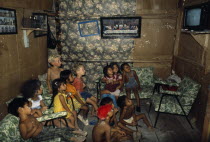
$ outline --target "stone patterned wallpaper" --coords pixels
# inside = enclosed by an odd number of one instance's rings
[[[88,91],[89,91],[95,95],[96,91],[96,87],[95,81],[102,76],[102,70],[105,65],[111,60],[116,61],[116,60],[120,61],[132,59],[131,54],[133,49],[134,43],[133,39],[101,39],[100,35],[85,37],[80,37],[78,26],[78,22],[88,21],[93,20],[98,20],[100,26],[100,17],[105,16],[109,17],[116,16],[125,15],[133,16],[135,15],[136,7],[136,0],[59,0],[59,16],[61,24],[61,33],[60,37],[62,48],[62,57],[63,61],[64,69],[72,69],[75,64],[81,63],[85,66],[86,70],[86,74],[85,78]]]

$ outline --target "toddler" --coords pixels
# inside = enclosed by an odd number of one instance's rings
[[[44,103],[42,99],[42,95],[41,97],[42,91],[41,82],[39,80],[33,79],[35,80],[30,80],[26,81],[22,87],[22,94],[24,98],[28,99],[29,103],[29,106],[32,110],[31,111],[34,117],[38,117],[42,116],[42,112],[46,110],[47,108],[47,107]]]
[[[118,83],[120,83],[119,89],[122,90],[123,84],[122,75],[120,71],[120,68],[118,64],[114,62],[110,63],[111,68],[112,66],[114,77],[115,75],[116,80],[114,80]]]
[[[77,65],[75,69],[76,75],[76,77],[73,82],[73,86],[76,88],[77,92],[81,94],[82,98],[84,98],[87,103],[91,104],[94,108],[95,112],[96,112],[98,108],[97,103],[97,99],[89,93],[84,91],[84,89],[86,85],[85,85],[83,80],[82,77],[84,74],[85,76],[85,70],[84,66],[80,64],[81,65]]]
[[[149,129],[153,129],[153,128],[149,122],[145,114],[141,114],[137,115],[136,116],[134,106],[132,102],[128,97],[124,96],[120,96],[117,101],[118,106],[121,108],[120,115],[120,120],[119,118],[120,123],[126,126],[126,125],[131,126],[136,126],[138,125],[138,121],[141,119],[143,119],[144,123],[146,124]]]
[[[74,131],[70,130],[72,129],[66,128],[59,128],[45,127],[39,122],[37,120],[32,114],[31,116],[31,110],[29,106],[28,107],[28,103],[27,99],[23,98],[15,98],[8,106],[8,112],[16,116],[17,117],[19,117],[19,128],[21,137],[25,140],[32,138],[32,140],[35,142],[46,141],[52,140],[56,138],[61,138],[61,141],[65,141],[82,142],[86,139],[85,136],[85,134],[80,133],[82,132]]]
[[[86,103],[84,99],[85,98],[82,98],[80,94],[77,92],[75,87],[71,84],[74,80],[74,77],[71,71],[69,70],[63,70],[65,71],[61,71],[60,76],[60,78],[66,81],[66,92],[71,94],[67,97],[68,101],[69,102],[73,103],[69,105],[73,105],[75,110],[78,111],[81,109],[83,112],[83,116],[79,115],[78,116],[79,119],[86,125],[90,124],[89,123],[87,118],[88,108],[86,105]],[[85,118],[86,120],[83,119]]]
[[[60,57],[60,55],[51,55],[50,57],[49,55],[48,61],[51,66],[52,67],[48,68],[47,75],[47,84],[49,91],[49,93],[53,93],[52,92],[51,84],[54,79],[56,79],[60,78],[60,72],[64,70],[61,68],[60,67],[62,63]]]
[[[66,84],[64,80],[60,79],[56,79],[52,82],[53,94],[53,100],[54,112],[56,112],[67,111],[68,113],[66,117],[68,119],[67,123],[68,122],[69,127],[79,129],[77,122],[77,115],[76,111],[73,111],[73,106],[69,105],[67,102],[66,88]]]
[[[136,73],[133,69],[132,71],[128,63],[124,63],[121,65],[121,69],[123,72],[123,80],[126,92],[126,94],[130,100],[131,98],[131,92],[132,90],[134,94],[136,99],[137,103],[136,111],[140,112],[141,111],[140,106],[140,100],[138,92],[138,90],[141,90],[140,86],[140,82]]]

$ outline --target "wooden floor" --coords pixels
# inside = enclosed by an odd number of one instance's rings
[[[187,121],[185,117],[176,115],[173,115],[161,113],[158,120],[155,130],[153,131],[148,130],[146,126],[141,119],[139,122],[140,127],[139,128],[142,134],[142,137],[140,138],[140,142],[200,142],[200,133],[193,123],[194,129],[191,129],[191,128]],[[142,113],[146,113],[147,117],[153,126],[155,121],[156,116],[156,112],[155,112],[153,107],[148,115],[148,110],[149,106],[147,102],[147,101],[142,102],[141,108],[142,110],[141,114]],[[93,125],[89,125],[84,127],[84,130],[88,132],[88,136],[86,142],[92,142],[92,133]],[[97,120],[97,118],[93,117],[91,117],[87,118],[91,121],[92,120]]]

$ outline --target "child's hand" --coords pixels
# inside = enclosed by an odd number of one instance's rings
[[[126,134],[124,131],[118,130],[119,134],[125,136]]]
[[[132,126],[136,126],[137,124],[137,122],[133,120],[131,124]]]
[[[114,108],[114,114],[118,112],[118,108]]]
[[[45,105],[43,108],[42,106],[42,111],[44,111],[48,109],[47,105],[46,107]]]

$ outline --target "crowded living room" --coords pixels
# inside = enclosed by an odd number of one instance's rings
[[[0,142],[7,142],[140,142],[210,142],[210,94],[210,35],[210,0],[74,0],[0,0],[0,58],[1,62],[0,75]]]

